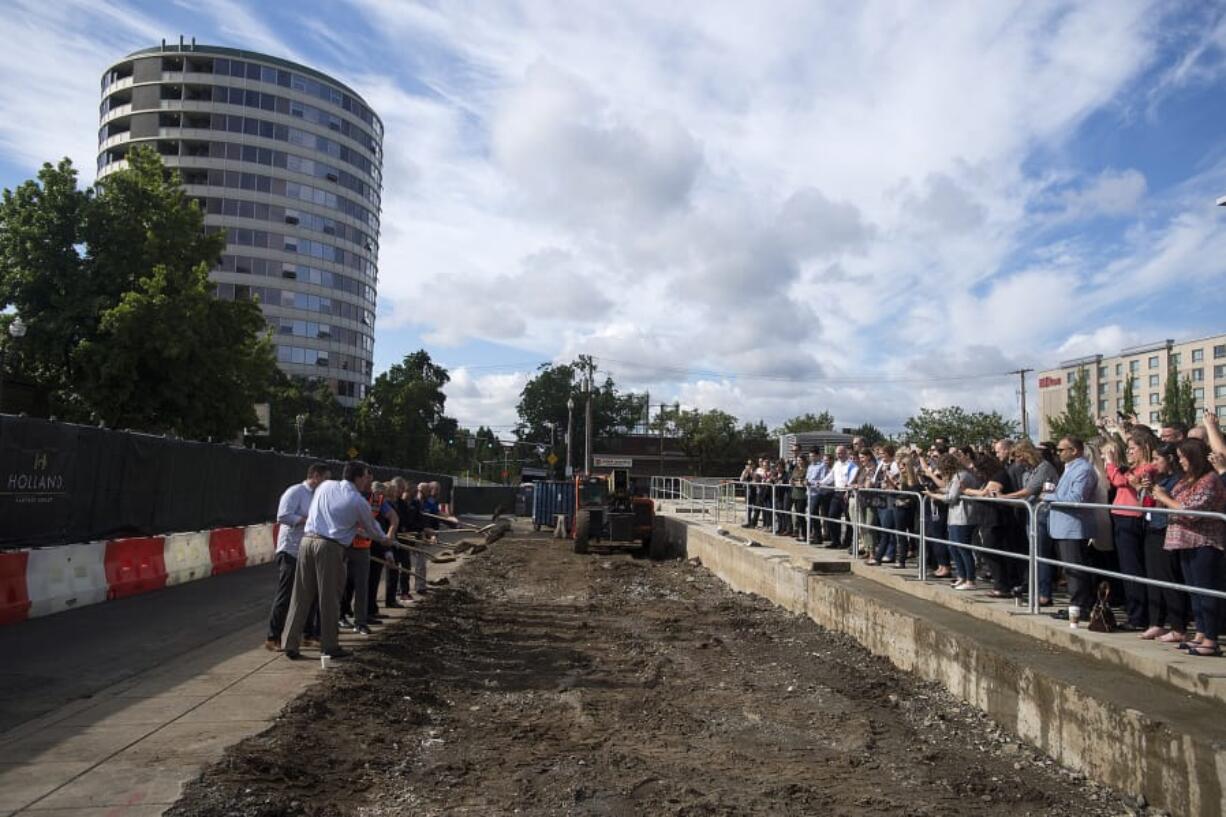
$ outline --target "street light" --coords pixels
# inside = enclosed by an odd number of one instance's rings
[[[306,414],[301,413],[296,416],[294,421],[297,434],[297,455],[302,456],[302,434],[304,425],[307,418]]]
[[[569,477],[573,474],[571,452],[572,448],[573,416],[574,403],[573,396],[567,398],[567,409],[568,413],[566,439],[566,469],[565,476]]]
[[[8,328],[8,332],[13,341],[19,340],[25,336],[27,330],[27,326],[18,314],[10,323]],[[7,343],[4,347],[0,347],[0,413],[3,409],[3,391],[4,375],[7,352]]]

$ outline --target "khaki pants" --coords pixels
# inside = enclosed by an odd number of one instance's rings
[[[302,633],[313,603],[319,601],[321,650],[325,653],[331,653],[339,647],[338,625],[340,596],[343,589],[345,572],[343,568],[345,547],[337,542],[309,534],[302,539],[290,605],[290,610],[283,637],[283,648],[287,651],[298,651]]]

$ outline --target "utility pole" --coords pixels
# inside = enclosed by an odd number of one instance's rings
[[[573,416],[574,402],[573,397],[568,396],[567,401],[567,426],[565,442],[566,448],[566,462],[565,475],[568,479],[573,476],[572,458],[573,442]]]
[[[1034,370],[1027,368],[1022,368],[1009,373],[1019,375],[1022,436],[1029,440],[1029,436],[1026,390],[1026,375]]]
[[[592,396],[594,385],[594,363],[589,358],[588,367],[588,373],[585,384],[587,394],[585,424],[585,450],[584,471],[585,475],[590,475],[592,467],[592,425],[593,409]]]
[[[660,412],[658,419],[660,425],[659,438],[659,475],[664,476],[664,457],[665,415],[666,405],[662,402],[660,405]]]

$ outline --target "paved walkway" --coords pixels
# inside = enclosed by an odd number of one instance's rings
[[[128,676],[86,696],[50,707],[44,701],[64,696],[68,683],[53,683],[41,700],[35,689],[22,696],[10,689],[10,718],[24,721],[0,735],[0,815],[31,817],[143,817],[159,815],[178,799],[182,784],[196,777],[204,767],[218,759],[225,747],[264,730],[286,704],[314,680],[320,669],[316,651],[303,651],[304,660],[295,662],[263,648],[266,612],[274,587],[276,574],[265,569],[258,606],[264,613],[221,636],[154,665],[125,674],[122,669],[134,656],[114,653],[102,675],[121,673]],[[451,575],[462,562],[431,566],[431,580]],[[385,611],[386,629],[413,611],[411,607]],[[345,634],[341,640],[346,648],[360,649],[366,637]],[[195,583],[218,591],[227,576]],[[88,609],[60,615],[81,616],[81,626],[88,627]],[[166,594],[162,605],[182,605],[182,599]],[[52,646],[70,653],[75,644],[62,642]],[[46,711],[31,718],[27,716],[41,706]],[[244,596],[240,606],[258,603]],[[96,646],[97,641],[84,634],[80,638]],[[158,622],[150,619],[146,626],[156,630]]]

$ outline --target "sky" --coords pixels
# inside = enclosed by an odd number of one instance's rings
[[[792,415],[829,410],[840,427],[869,422],[892,432],[921,407],[954,405],[1019,417],[1017,368],[1053,368],[1060,360],[1165,338],[1186,339],[1225,332],[1226,207],[1214,206],[1226,190],[1226,3],[1218,1],[976,2],[734,2],[408,2],[404,0],[141,2],[131,0],[5,0],[0,32],[0,187],[14,187],[47,162],[69,155],[89,183],[95,166],[100,76],[109,64],[137,49],[185,37],[282,56],[322,70],[355,88],[384,119],[385,157],[375,371],[422,347],[451,372],[446,411],[465,425],[510,433],[520,390],[539,365],[590,354],[621,389],[774,426]],[[1028,381],[1033,429],[1038,384]]]

